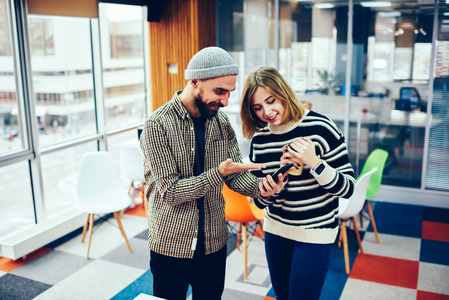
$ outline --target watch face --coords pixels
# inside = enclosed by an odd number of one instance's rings
[[[323,163],[320,163],[316,168],[314,171],[316,174],[320,175],[324,169],[325,167]]]

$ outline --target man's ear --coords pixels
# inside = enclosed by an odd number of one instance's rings
[[[198,82],[200,82],[196,79],[191,79],[193,80],[190,80],[191,85],[195,88],[199,87],[198,86]]]

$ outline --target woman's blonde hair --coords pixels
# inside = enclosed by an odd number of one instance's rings
[[[246,80],[242,96],[240,117],[241,116],[243,135],[247,138],[252,138],[255,133],[260,129],[266,126],[266,123],[261,121],[257,116],[252,108],[251,101],[256,91],[259,86],[263,87],[276,99],[281,101],[284,107],[284,114],[282,118],[282,124],[285,124],[291,121],[295,122],[300,120],[304,113],[304,108],[296,97],[294,92],[279,72],[275,69],[271,67],[262,67],[251,73]]]

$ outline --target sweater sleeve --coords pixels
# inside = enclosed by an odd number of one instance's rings
[[[312,173],[312,174],[319,184],[331,194],[337,197],[349,198],[352,194],[355,186],[354,172],[350,163],[347,149],[344,138],[341,134],[339,139],[329,143],[330,147],[327,151],[324,152],[321,158],[325,166],[323,172],[319,175]]]

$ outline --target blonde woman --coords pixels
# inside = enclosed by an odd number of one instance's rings
[[[329,265],[332,244],[335,240],[338,230],[338,196],[347,198],[352,195],[355,183],[353,170],[349,161],[347,149],[342,133],[330,119],[322,115],[304,108],[300,103],[290,87],[276,69],[269,67],[262,67],[249,75],[244,88],[241,106],[241,115],[244,137],[251,138],[250,161],[258,163],[264,163],[268,168],[254,172],[258,177],[263,177],[281,166],[294,162],[294,166],[289,172],[284,188],[279,196],[267,199],[253,199],[258,208],[266,208],[266,216],[264,222],[266,255],[273,287],[278,299],[319,299]]]

